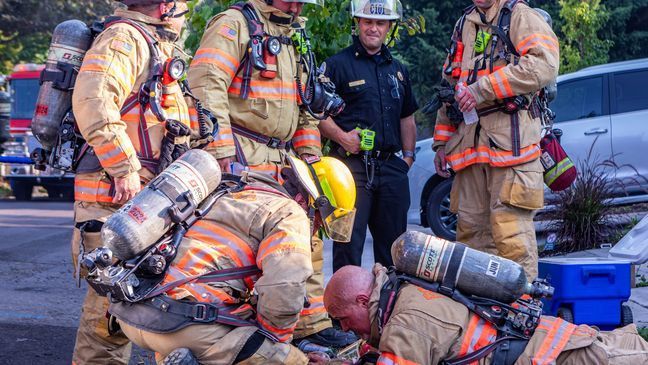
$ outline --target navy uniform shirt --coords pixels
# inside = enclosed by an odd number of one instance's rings
[[[336,92],[345,100],[346,106],[342,113],[332,119],[343,130],[347,132],[358,127],[371,129],[376,132],[374,151],[395,152],[402,150],[400,124],[400,119],[412,115],[418,108],[412,89],[407,70],[399,61],[393,58],[387,47],[383,45],[381,51],[375,55],[369,55],[361,44],[357,36],[354,36],[352,45],[326,60],[325,73],[336,86]]]

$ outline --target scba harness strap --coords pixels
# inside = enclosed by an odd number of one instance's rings
[[[494,322],[494,318],[485,307],[482,298],[478,300],[464,296],[454,286],[451,279],[445,280],[441,285],[433,283],[398,272],[393,268],[387,271],[388,279],[381,289],[378,305],[377,322],[379,334],[382,335],[383,330],[391,315],[403,283],[411,284],[446,296],[464,305],[473,313],[486,322],[494,326],[497,330],[497,336],[495,341],[477,350],[457,358],[442,361],[441,365],[469,365],[487,357],[492,353],[491,365],[513,365],[525,349],[529,341],[530,335],[510,332],[511,326],[504,325]],[[472,338],[464,338],[464,341],[472,341]],[[507,331],[500,330],[505,327]],[[492,303],[500,304],[492,300]]]
[[[504,5],[500,11],[497,27],[489,24],[489,28],[496,34],[492,37],[489,58],[489,70],[491,74],[494,71],[495,55],[509,63],[517,64],[520,56],[510,38],[510,26],[512,13],[516,5],[520,3],[527,4],[525,0],[508,0]],[[502,111],[510,115],[511,127],[512,155],[518,157],[521,153],[521,143],[519,117],[518,112],[526,108],[529,104],[524,96],[517,96],[503,100],[503,102],[479,112],[479,116],[484,116],[495,112]],[[453,45],[452,49],[457,49],[456,44],[462,43],[462,33],[467,16],[473,12],[477,11],[483,23],[488,24],[483,13],[479,12],[475,6],[471,6],[466,8],[455,29],[453,36]],[[469,75],[467,80],[467,84],[472,84],[476,81],[479,69],[480,60],[476,60],[473,69],[469,71]],[[460,74],[454,72],[452,77],[459,78]],[[453,70],[453,64],[449,63],[448,70]],[[501,48],[501,52],[496,52],[497,48]]]
[[[242,80],[239,95],[241,99],[248,99],[251,89],[252,77],[254,69],[265,71],[267,66],[263,59],[264,53],[268,51],[264,45],[264,38],[269,36],[264,30],[264,26],[251,3],[247,2],[240,2],[232,5],[230,8],[241,12],[245,19],[247,24],[250,38],[246,50],[247,50],[235,75],[242,74]],[[232,123],[231,127],[234,134],[244,137],[267,146],[274,149],[284,149],[288,152],[292,147],[291,141],[283,141],[275,137],[271,137],[236,124]],[[235,149],[238,162],[245,166],[249,165],[238,140],[234,138]],[[292,45],[292,39],[283,36],[275,37],[281,44]]]

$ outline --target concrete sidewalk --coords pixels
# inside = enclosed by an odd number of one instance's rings
[[[648,287],[642,287],[631,289],[631,296],[628,303],[632,310],[635,324],[639,327],[648,327]],[[324,263],[324,268],[325,280],[327,283],[332,274],[332,241],[325,240]],[[368,232],[362,259],[362,267],[370,269],[373,265],[373,240]],[[607,251],[610,249],[597,249],[565,255],[567,257],[607,257]],[[648,279],[648,263],[636,267],[637,283],[641,282],[639,278],[643,275]],[[409,225],[407,229],[420,231],[426,233],[431,234],[430,229],[415,225]]]

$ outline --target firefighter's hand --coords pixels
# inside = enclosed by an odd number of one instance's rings
[[[115,194],[112,201],[115,204],[123,204],[132,199],[141,189],[140,175],[137,172],[133,172],[123,177],[118,177],[114,178],[115,190]]]
[[[235,161],[233,157],[224,157],[226,158],[217,159],[219,165],[222,173],[223,172],[232,173],[231,167],[231,163]]]
[[[447,168],[447,161],[444,146],[437,149],[434,160],[435,169],[437,174],[442,177],[446,178],[450,177],[450,173]]]
[[[455,95],[455,99],[459,105],[459,109],[463,112],[467,112],[472,110],[477,107],[476,99],[467,87],[462,90],[462,92]]]
[[[360,142],[359,131],[353,128],[351,131],[341,134],[338,143],[348,152],[354,154],[358,154],[360,151]]]

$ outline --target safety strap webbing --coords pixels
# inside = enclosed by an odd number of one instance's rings
[[[252,45],[253,41],[261,42],[265,33],[263,30],[264,24],[261,22],[256,13],[253,6],[248,2],[240,2],[232,5],[229,9],[234,9],[240,11],[246,20],[248,28],[250,40],[247,45],[245,54],[236,73],[237,76],[242,70],[242,80],[239,95],[241,99],[248,99],[251,88],[251,80],[254,67],[251,59]]]
[[[145,300],[162,294],[172,289],[190,282],[202,283],[219,282],[246,278],[247,277],[261,274],[263,272],[255,265],[251,265],[247,266],[225,269],[217,269],[199,275],[189,276],[166,284],[153,291],[141,300]]]

